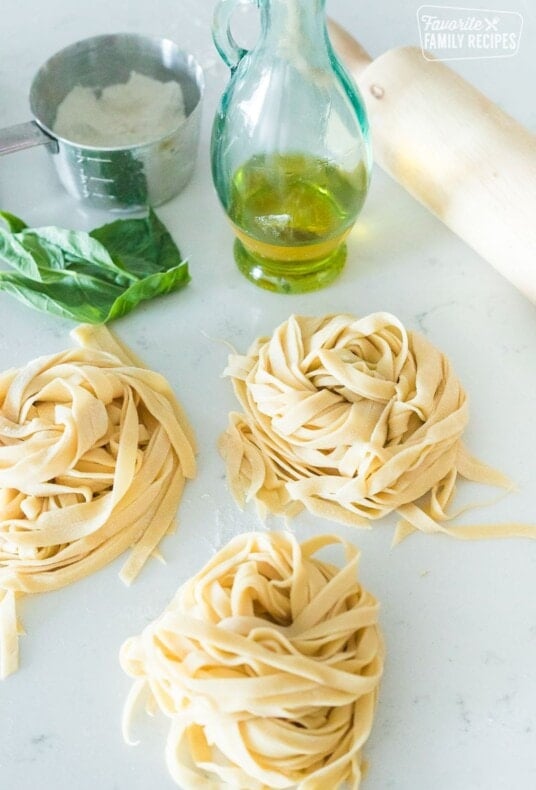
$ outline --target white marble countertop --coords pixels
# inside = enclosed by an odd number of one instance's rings
[[[228,74],[213,49],[208,28],[213,4],[204,0],[93,0],[89,5],[60,0],[2,0],[2,47],[0,53],[1,125],[28,120],[27,94],[33,73],[50,54],[75,40],[102,32],[130,31],[169,36],[196,54],[206,69],[207,87],[200,155],[195,177],[184,193],[158,211],[189,258],[193,280],[186,290],[145,305],[113,327],[150,366],[168,376],[193,423],[199,439],[199,476],[187,487],[180,511],[180,530],[162,543],[167,566],[151,560],[133,587],[126,589],[117,578],[118,563],[69,588],[22,602],[21,612],[28,635],[21,639],[21,670],[0,685],[0,787],[5,790],[172,790],[162,755],[167,724],[160,716],[148,725],[142,717],[135,727],[142,744],[134,749],[123,744],[120,729],[121,708],[130,684],[116,660],[121,643],[159,613],[178,586],[233,534],[260,526],[252,509],[240,514],[230,497],[215,444],[233,402],[229,384],[220,378],[227,349],[206,336],[224,338],[243,350],[259,333],[267,333],[291,313],[394,311],[409,327],[419,329],[449,355],[469,394],[472,418],[466,437],[470,450],[517,481],[520,491],[463,518],[496,523],[512,519],[535,522],[536,312],[527,300],[380,171],[375,172],[371,194],[349,245],[349,262],[339,282],[324,291],[302,296],[276,296],[253,287],[238,273],[232,261],[232,236],[212,189],[207,156],[211,119]],[[536,786],[536,543],[518,540],[465,543],[438,536],[414,535],[394,551],[390,549],[394,518],[363,532],[329,524],[305,515],[295,521],[298,537],[333,530],[362,546],[361,575],[367,586],[380,598],[388,658],[374,730],[366,751],[371,768],[363,787],[370,790],[530,790]],[[62,192],[44,150],[36,149],[0,159],[0,205],[35,225],[54,224],[89,229],[106,218],[83,210]],[[533,79],[536,17],[526,1],[507,0],[502,6],[525,14],[525,31],[517,58],[458,63],[457,68],[523,123],[534,124]],[[328,10],[376,55],[393,45],[418,42],[415,15],[418,1],[382,0],[372,4],[328,0]],[[71,324],[30,310],[0,293],[0,365],[3,369],[68,346]],[[461,484],[460,501],[489,497],[490,492]]]

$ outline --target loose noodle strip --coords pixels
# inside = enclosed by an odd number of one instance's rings
[[[359,552],[350,544],[335,536],[320,536],[299,544],[290,533],[275,533],[251,533],[238,536],[212,558],[200,572],[183,585],[162,615],[139,635],[126,641],[120,652],[121,666],[135,681],[125,707],[123,719],[124,738],[130,743],[128,728],[135,708],[145,693],[171,720],[165,756],[172,778],[185,790],[196,788],[219,790],[223,783],[237,790],[296,787],[300,790],[338,790],[346,781],[353,790],[358,790],[363,769],[362,750],[371,730],[385,652],[378,626],[378,603],[355,579]],[[346,563],[342,569],[314,557],[320,549],[338,543],[345,549]]]
[[[5,677],[18,668],[16,597],[60,588],[103,567],[131,547],[132,553],[119,575],[129,585],[165,534],[172,529],[186,478],[195,476],[194,438],[191,428],[167,381],[160,375],[141,366],[141,362],[103,326],[82,325],[71,334],[81,347],[36,359],[23,368],[0,374],[0,677]]]
[[[254,499],[261,512],[290,516],[304,507],[313,514],[350,525],[363,527],[396,510],[403,518],[395,534],[395,543],[415,530],[439,532],[463,539],[494,537],[536,537],[536,527],[513,523],[493,526],[448,528],[439,523],[450,518],[448,508],[454,495],[457,477],[510,489],[514,486],[505,476],[469,456],[461,441],[468,419],[467,397],[446,356],[419,334],[407,331],[396,317],[388,313],[375,313],[358,320],[349,315],[329,315],[321,318],[293,316],[279,326],[271,337],[257,339],[246,355],[231,354],[224,374],[230,377],[243,413],[230,413],[228,428],[219,441],[231,490],[240,507]]]

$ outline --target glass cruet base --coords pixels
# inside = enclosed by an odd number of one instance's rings
[[[342,243],[328,253],[314,260],[294,261],[290,267],[288,261],[270,259],[248,249],[237,237],[234,244],[234,258],[240,272],[256,285],[273,292],[288,294],[303,293],[323,288],[333,282],[340,274],[344,267],[347,255],[346,244]]]

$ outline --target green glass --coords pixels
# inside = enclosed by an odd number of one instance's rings
[[[261,34],[253,50],[239,48],[230,30],[231,15],[240,0],[220,0],[215,10],[213,36],[218,51],[231,70],[231,79],[222,97],[213,125],[211,149],[212,175],[219,199],[236,232],[235,259],[240,270],[256,284],[274,291],[292,293],[307,291],[328,285],[341,271],[347,258],[345,241],[365,200],[369,184],[371,160],[367,117],[359,91],[333,52],[326,28],[325,0],[256,0],[261,14]]]

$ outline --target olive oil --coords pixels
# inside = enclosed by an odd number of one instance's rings
[[[235,172],[230,189],[228,212],[236,234],[235,258],[240,269],[248,278],[267,289],[288,292],[301,292],[322,287],[333,280],[343,268],[346,257],[345,241],[365,200],[368,184],[367,170],[362,163],[350,173],[327,161],[299,153],[255,155]]]

